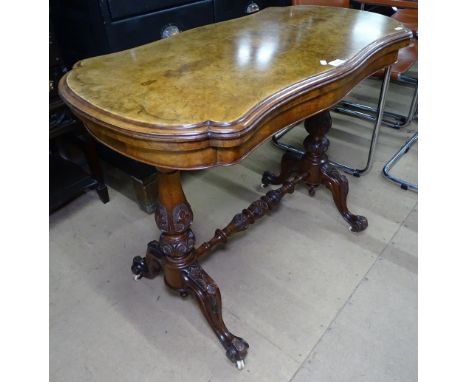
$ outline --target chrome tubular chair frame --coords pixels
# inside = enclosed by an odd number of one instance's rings
[[[372,165],[373,159],[384,111],[385,102],[390,78],[390,66],[385,69],[384,77],[382,82],[378,104],[376,111],[376,118],[372,119],[374,121],[374,125],[366,166],[361,169],[353,168],[343,164],[331,161],[329,162],[341,169],[345,172],[354,176],[358,177],[368,172]],[[274,145],[282,149],[293,153],[297,155],[305,155],[304,151],[294,146],[280,142],[280,139],[295,126],[289,126],[272,136],[272,140]]]
[[[402,189],[406,190],[410,190],[418,192],[418,188],[417,184],[413,184],[406,181],[402,179],[392,176],[390,173],[391,168],[395,165],[402,156],[407,153],[412,146],[417,142],[418,138],[418,131],[413,136],[409,138],[396,154],[387,162],[383,169],[383,174],[386,178],[395,183],[399,185]]]
[[[414,92],[408,114],[405,116],[400,114],[384,111],[382,120],[382,124],[395,129],[403,128],[409,125],[415,117],[417,108],[418,94],[418,80],[412,77],[401,75],[396,83],[414,87]],[[349,115],[360,118],[365,120],[376,121],[378,109],[370,106],[354,103],[347,101],[341,101],[333,110],[336,112]]]

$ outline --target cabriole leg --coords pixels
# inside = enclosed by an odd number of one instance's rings
[[[211,327],[226,350],[226,355],[239,369],[243,368],[249,345],[242,339],[233,335],[225,326],[222,316],[221,294],[217,285],[198,263],[194,251],[195,237],[190,227],[193,220],[193,214],[190,206],[185,197],[181,184],[179,171],[163,172],[162,170],[158,176],[158,203],[156,207],[155,217],[156,223],[161,232],[160,240],[149,243],[147,253],[145,258],[138,257],[134,259],[132,270],[138,278],[143,277],[153,278],[162,269],[164,273],[164,279],[167,286],[185,296],[190,292],[194,294],[205,317]]]
[[[301,157],[296,154],[290,152],[286,152],[282,157],[280,174],[277,176],[268,171],[264,171],[262,178],[262,186],[265,187],[269,185],[278,185],[282,184],[288,180],[293,174],[298,172]]]
[[[309,134],[304,141],[305,153],[302,155],[297,153],[287,152],[282,156],[281,169],[280,173],[277,177],[269,172],[264,173],[262,179],[263,185],[274,184],[280,184],[290,179],[293,175],[302,174],[308,174],[300,180],[309,188],[309,194],[313,196],[317,187],[324,184],[331,192],[336,206],[338,210],[350,227],[350,231],[359,232],[367,228],[368,224],[367,219],[362,216],[352,214],[348,209],[347,205],[348,183],[347,178],[343,175],[331,164],[326,154],[329,144],[329,140],[325,137],[332,125],[329,111],[324,111],[304,120],[304,126]]]
[[[330,163],[326,154],[329,144],[329,140],[325,137],[331,127],[332,123],[331,117],[329,111],[325,111],[305,120],[304,125],[309,134],[304,141],[304,145],[306,153],[302,161],[302,169],[309,171],[309,176],[304,182],[313,188],[321,184],[326,186],[331,192],[336,206],[338,210],[345,220],[350,226],[350,230],[354,232],[360,232],[367,228],[368,223],[365,217],[350,213],[347,206],[348,182],[347,178],[343,175]]]
[[[220,290],[213,280],[201,267],[197,262],[183,270],[185,286],[194,294],[198,301],[201,310],[210,325],[226,350],[226,356],[241,370],[244,366],[244,361],[249,347],[248,343],[241,338],[233,335],[226,327],[222,317],[222,306]]]

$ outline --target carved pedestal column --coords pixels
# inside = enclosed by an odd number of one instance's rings
[[[190,227],[193,220],[193,214],[190,206],[185,197],[181,184],[179,171],[161,172],[158,178],[158,188],[159,192],[158,203],[155,214],[156,223],[161,232],[159,241],[153,241],[149,243],[146,258],[136,257],[131,268],[137,278],[145,277],[152,278],[156,276],[160,270],[164,270],[164,279],[167,286],[185,296],[190,292],[194,294],[205,317],[226,350],[227,357],[239,367],[243,367],[249,345],[242,339],[231,334],[223,322],[222,313],[221,295],[218,287],[211,277],[205,272],[197,262],[194,249],[195,237]]]
[[[331,117],[329,111],[324,111],[305,120],[304,125],[309,134],[303,142],[305,148],[306,154],[302,156],[288,152],[283,155],[280,174],[276,176],[268,172],[264,173],[262,180],[263,184],[279,184],[283,183],[295,173],[300,173],[307,172],[308,176],[305,178],[304,183],[309,186],[309,194],[314,195],[316,186],[324,185],[331,191],[336,207],[345,220],[350,226],[351,231],[357,232],[362,231],[367,228],[368,224],[366,217],[351,214],[347,206],[348,183],[347,178],[343,175],[329,162],[326,154],[329,144],[329,140],[325,137],[331,127],[332,123]]]

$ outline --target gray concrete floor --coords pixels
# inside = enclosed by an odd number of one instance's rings
[[[50,217],[50,380],[55,382],[112,381],[254,381],[331,382],[340,381],[417,381],[417,194],[402,190],[382,177],[380,169],[418,127],[414,123],[400,132],[383,127],[372,172],[361,178],[348,177],[350,184],[348,204],[352,212],[364,215],[369,219],[369,227],[364,233],[352,234],[336,210],[328,191],[321,187],[312,199],[302,187],[286,198],[279,209],[216,251],[203,262],[204,269],[216,280],[222,291],[224,318],[230,331],[246,339],[250,345],[245,370],[238,372],[224,355],[224,351],[191,298],[182,299],[166,288],[161,277],[134,282],[130,270],[132,257],[145,253],[146,243],[158,237],[153,217],[142,212],[133,201],[112,189],[109,204],[102,204],[94,192],[87,193]],[[184,174],[183,185],[195,214],[193,228],[199,243],[211,237],[215,228],[223,227],[230,219],[263,193],[259,187],[262,171],[276,169],[282,153],[267,142],[238,165]],[[369,123],[333,114],[334,126],[330,134],[330,157],[335,160],[363,166],[371,132]],[[417,144],[394,169],[395,174],[417,182]],[[392,85],[387,105],[390,110],[404,111],[408,104],[411,90]],[[353,98],[370,103],[375,102],[379,83],[368,79],[353,92]],[[290,143],[300,143],[306,133],[297,127],[286,137]]]

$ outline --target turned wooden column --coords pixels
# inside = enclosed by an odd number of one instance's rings
[[[304,126],[309,135],[305,139],[303,143],[306,153],[303,158],[302,167],[308,169],[309,176],[304,182],[312,187],[315,187],[321,184],[321,167],[328,163],[328,157],[326,153],[329,146],[329,141],[326,135],[330,130],[332,123],[331,117],[329,111],[325,111],[307,119],[304,122]]]
[[[179,170],[167,172],[159,170],[158,181],[158,201],[155,213],[155,221],[161,233],[159,241],[153,241],[149,243],[145,259],[139,256],[134,258],[132,269],[137,279],[142,277],[153,278],[163,269],[166,286],[179,292],[184,297],[191,293],[196,297],[201,310],[209,324],[226,350],[226,356],[240,368],[244,367],[244,362],[249,346],[243,339],[232,334],[227,328],[223,320],[221,294],[219,288],[212,278],[204,271],[197,261],[196,253],[194,249],[195,237],[190,227],[193,221],[193,212],[184,194],[181,183]]]
[[[181,271],[192,264],[195,260],[193,249],[195,242],[195,237],[190,227],[193,220],[193,214],[190,206],[185,197],[181,184],[179,171],[166,172],[159,170],[158,179],[158,200],[155,211],[155,221],[161,233],[159,241],[155,240],[148,244],[146,258],[138,256],[133,259],[132,272],[136,275],[136,279],[143,277],[148,278],[153,278],[164,268],[164,282],[171,288],[177,290],[185,296],[184,282]]]
[[[368,223],[365,217],[350,213],[347,206],[347,196],[349,188],[347,178],[338,171],[329,161],[326,153],[329,146],[329,141],[326,136],[332,125],[332,120],[329,111],[326,110],[304,120],[304,126],[308,134],[303,143],[305,150],[305,155],[302,156],[294,153],[286,152],[282,158],[280,174],[276,176],[269,172],[264,173],[262,179],[262,183],[266,185],[271,184],[281,184],[288,180],[292,175],[305,172],[308,174],[303,181],[309,188],[309,193],[312,197],[315,193],[315,188],[320,185],[324,185],[331,191],[335,205],[342,216],[349,225],[351,231],[357,232],[362,231],[367,228]]]
[[[309,191],[313,196],[315,187],[321,184],[325,185],[331,192],[337,209],[349,225],[351,231],[356,232],[360,232],[367,228],[368,222],[364,216],[354,215],[348,210],[347,203],[347,197],[349,189],[347,178],[336,169],[328,160],[327,152],[329,145],[329,141],[326,136],[332,125],[332,120],[328,110],[312,116],[304,121],[305,128],[309,134],[303,143],[306,151],[301,167],[309,169],[309,176],[304,182],[311,187]]]
[[[161,232],[159,240],[159,248],[163,255],[165,260],[164,269],[164,277],[165,281],[168,286],[185,294],[185,283],[181,271],[191,265],[196,260],[193,250],[195,242],[195,237],[190,227],[193,221],[193,213],[182,189],[179,170],[171,172],[161,172],[158,177],[158,201],[155,213],[155,220],[157,225]]]

